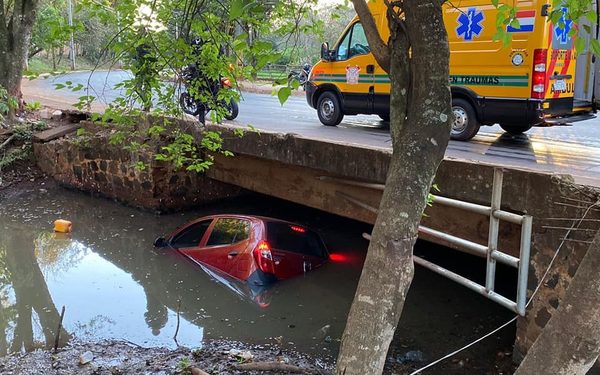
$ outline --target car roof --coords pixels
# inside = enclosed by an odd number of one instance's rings
[[[280,219],[263,216],[257,215],[237,214],[233,213],[231,214],[219,214],[211,215],[200,217],[190,221],[190,222],[194,222],[211,219],[220,218],[236,218],[243,219],[252,220],[256,221],[257,220],[265,222],[278,222],[293,225],[298,225],[303,227],[307,226],[300,224]]]

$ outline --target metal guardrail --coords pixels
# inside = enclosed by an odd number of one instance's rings
[[[415,263],[452,280],[478,293],[523,316],[525,315],[532,228],[532,217],[528,215],[518,215],[500,209],[502,192],[503,172],[501,168],[495,168],[494,173],[491,204],[486,206],[434,195],[434,203],[475,213],[485,216],[489,216],[490,220],[487,246],[482,245],[462,238],[423,226],[419,226],[419,232],[466,250],[471,253],[486,258],[486,276],[485,285],[481,285],[473,281],[417,256],[413,256]],[[511,300],[495,292],[496,262],[499,262],[518,269],[518,276],[516,301]],[[521,226],[520,254],[518,258],[502,252],[498,248],[499,226],[501,220],[516,224]],[[322,176],[318,179],[333,181],[355,186],[383,190],[386,185],[348,180],[326,176]],[[343,193],[337,193],[343,198],[355,204],[377,214],[377,209]],[[370,240],[370,235],[364,237]]]
[[[419,226],[419,231],[430,236],[467,249],[478,255],[486,258],[486,275],[485,286],[481,285],[453,272],[419,257],[414,256],[414,262],[475,291],[511,310],[522,316],[525,315],[532,228],[532,217],[528,215],[518,215],[500,209],[502,192],[503,174],[502,169],[496,168],[494,174],[491,203],[489,207],[438,196],[434,196],[434,203],[465,210],[483,215],[489,216],[490,220],[487,246],[476,243],[423,226]],[[499,262],[518,269],[517,294],[515,302],[493,291],[495,287],[496,265]],[[518,258],[502,252],[498,248],[499,227],[501,219],[521,226],[520,254]]]
[[[262,69],[258,73],[259,78],[273,80],[278,79],[287,78],[288,74],[291,70],[301,71],[302,67],[301,65],[294,65],[272,64],[268,64]]]

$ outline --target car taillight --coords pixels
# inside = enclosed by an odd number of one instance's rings
[[[547,68],[546,66],[547,62],[548,50],[546,49],[535,49],[533,59],[532,83],[531,90],[531,97],[535,99],[545,99],[547,73],[546,72]]]
[[[298,226],[290,226],[290,229],[296,232],[300,233],[304,233],[307,231],[303,228]]]
[[[255,259],[261,271],[268,273],[274,274],[275,272],[273,259],[269,244],[266,241],[262,240],[257,245],[253,252]]]
[[[221,83],[223,87],[231,88],[231,83],[229,79],[227,78],[221,78]]]
[[[330,254],[329,255],[329,260],[333,261],[334,262],[347,262],[349,261],[349,257],[346,254],[332,253]]]

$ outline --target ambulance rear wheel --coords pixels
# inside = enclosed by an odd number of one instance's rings
[[[339,98],[336,94],[330,91],[325,91],[319,98],[317,104],[317,110],[319,119],[323,125],[328,126],[336,126],[342,121],[344,114],[343,114]]]
[[[532,125],[524,125],[518,126],[506,124],[499,124],[502,129],[506,132],[512,135],[518,135],[523,133],[531,129]]]
[[[463,141],[469,140],[475,136],[479,130],[480,125],[473,107],[468,101],[460,98],[454,98],[452,101],[452,110],[454,115],[454,119],[451,130],[451,139]]]

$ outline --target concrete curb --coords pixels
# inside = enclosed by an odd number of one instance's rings
[[[247,81],[238,82],[238,84],[240,91],[250,93],[265,94],[272,95],[274,89],[281,87],[282,86],[272,86],[267,83],[263,84]],[[305,92],[302,89],[292,90],[291,96],[300,97],[305,96]]]

